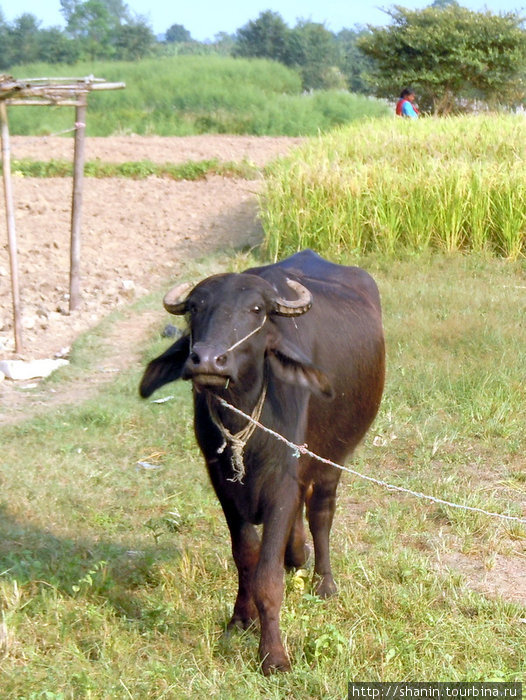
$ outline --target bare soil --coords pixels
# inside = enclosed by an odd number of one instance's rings
[[[23,359],[52,357],[70,345],[74,338],[116,307],[159,286],[160,282],[181,273],[188,260],[218,250],[256,244],[261,239],[261,228],[257,219],[257,195],[262,180],[251,181],[213,176],[201,181],[177,181],[152,177],[145,180],[85,178],[82,217],[81,289],[82,305],[70,315],[68,302],[72,183],[71,178],[41,179],[16,176],[14,172],[13,185],[23,320]],[[216,158],[220,161],[246,161],[262,166],[299,143],[300,139],[221,136],[200,136],[184,138],[133,137],[87,138],[85,159],[118,162],[145,160],[176,163]],[[73,138],[11,137],[11,158],[43,160],[73,158]],[[15,358],[14,348],[8,249],[3,244],[0,248],[0,359]],[[0,220],[5,227],[5,203],[1,197]]]
[[[0,359],[34,359],[66,354],[76,336],[99,322],[109,312],[183,274],[189,261],[215,251],[257,245],[262,233],[257,217],[257,193],[261,190],[262,179],[251,181],[216,176],[193,182],[154,178],[138,181],[127,179],[85,179],[82,236],[82,302],[79,311],[68,313],[70,218],[71,214],[71,179],[34,179],[15,176],[13,182],[24,329],[24,350],[20,356],[14,353],[8,248],[5,242],[0,247]],[[164,316],[159,302],[159,313],[148,311],[126,314],[105,339],[104,361],[91,376],[53,386],[47,383],[0,381],[0,423],[11,423],[54,406],[79,402],[95,392],[102,381],[110,381],[115,373],[138,362],[136,348]],[[260,167],[300,143],[300,139],[287,138],[216,136],[169,138],[132,136],[87,139],[86,158],[112,162],[147,160],[162,163],[218,158],[222,162],[246,160]],[[449,559],[440,563],[462,571],[472,587],[488,595],[498,595],[526,605],[526,585],[523,556],[497,557],[494,567],[488,570],[479,559],[452,553]],[[73,139],[61,138],[11,137],[11,157],[41,160],[72,158]],[[4,197],[0,198],[0,221],[5,232]]]

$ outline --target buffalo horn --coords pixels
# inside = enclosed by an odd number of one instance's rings
[[[164,308],[170,313],[174,315],[183,315],[186,311],[186,300],[188,295],[188,291],[192,288],[193,284],[186,282],[177,285],[167,292],[163,300]]]
[[[277,298],[275,302],[274,312],[279,315],[288,316],[295,316],[303,314],[311,308],[312,304],[312,295],[308,289],[297,281],[287,279],[287,284],[291,289],[295,291],[298,297],[296,300],[289,300],[282,298]]]

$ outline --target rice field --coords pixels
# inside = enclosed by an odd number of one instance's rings
[[[266,248],[272,259],[308,247],[324,252],[336,260],[352,252],[359,255],[372,252],[395,255],[434,250],[445,252],[470,251],[495,255],[515,260],[526,253],[526,121],[523,116],[493,115],[489,116],[467,116],[445,119],[423,118],[416,122],[401,119],[365,120],[311,140],[287,159],[277,163],[269,177],[262,205],[262,219],[266,232]]]

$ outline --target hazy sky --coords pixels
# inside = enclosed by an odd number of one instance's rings
[[[394,0],[390,2],[370,3],[354,0],[282,0],[275,2],[268,0],[187,0],[181,2],[166,0],[124,0],[133,13],[144,16],[156,34],[162,33],[173,24],[180,24],[190,31],[193,38],[202,41],[213,38],[219,32],[233,33],[249,21],[257,18],[261,12],[268,10],[278,12],[289,26],[293,27],[299,18],[322,23],[330,30],[336,32],[344,27],[351,28],[358,24],[382,25],[387,23],[389,17],[380,9],[398,4],[411,9],[419,9],[431,4],[432,0]],[[59,0],[0,0],[0,6],[5,19],[9,22],[24,13],[31,13],[41,20],[43,27],[64,26]],[[526,5],[526,0],[460,0],[460,5],[478,11],[487,9],[495,13],[519,10]]]

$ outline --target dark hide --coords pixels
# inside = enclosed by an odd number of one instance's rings
[[[279,634],[279,613],[283,595],[283,568],[304,566],[308,554],[302,518],[305,505],[314,545],[314,575],[317,593],[324,597],[336,592],[329,559],[329,535],[335,508],[336,487],[342,472],[303,455],[298,459],[290,448],[261,430],[255,430],[244,450],[244,474],[241,482],[234,477],[231,447],[219,452],[224,438],[217,426],[217,419],[233,434],[244,428],[247,422],[216,402],[218,396],[250,414],[267,386],[260,422],[296,444],[308,444],[310,451],[341,464],[364,436],[378,411],[384,384],[384,346],[379,295],[373,279],[362,269],[332,264],[308,249],[276,264],[250,269],[243,273],[212,276],[198,284],[177,307],[187,314],[189,332],[147,367],[140,388],[141,396],[148,396],[160,386],[179,377],[193,381],[196,437],[207,464],[210,478],[223,509],[230,530],[233,555],[238,570],[239,588],[230,625],[246,627],[259,617],[261,628],[260,655],[263,673],[291,667]],[[279,316],[277,298],[293,300],[295,296],[286,279],[301,283],[312,294],[312,307],[299,315]],[[263,523],[261,541],[254,525]],[[216,422],[210,417],[212,404]]]

